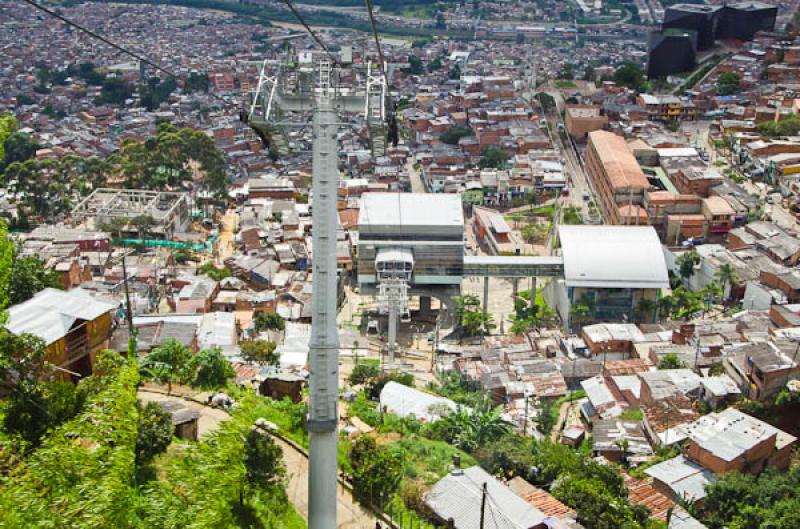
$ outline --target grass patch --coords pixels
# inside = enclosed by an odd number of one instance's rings
[[[638,408],[627,408],[618,418],[622,420],[627,420],[640,421],[643,419],[643,415],[642,411]]]
[[[575,82],[571,80],[565,80],[561,79],[563,80],[556,80],[555,82],[555,86],[560,89],[572,88],[576,88],[577,86]]]

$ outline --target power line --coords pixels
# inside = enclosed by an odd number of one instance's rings
[[[22,0],[26,3],[37,9],[42,11],[53,17],[58,19],[66,24],[79,30],[101,41],[115,49],[121,52],[131,56],[148,65],[175,78],[180,77],[164,67],[141,55],[125,48],[113,42],[99,34],[83,26],[32,0]]]
[[[312,29],[305,21],[302,16],[292,4],[290,0],[283,0],[293,14],[321,49],[325,51],[332,60],[336,66],[341,65],[337,59]]]

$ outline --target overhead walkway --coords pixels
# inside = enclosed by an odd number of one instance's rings
[[[489,277],[512,278],[548,277],[563,277],[564,271],[563,258],[559,256],[464,256],[463,277]]]

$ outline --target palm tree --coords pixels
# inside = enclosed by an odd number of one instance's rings
[[[493,407],[489,399],[484,399],[472,412],[459,407],[456,411],[449,414],[446,418],[448,429],[453,435],[453,444],[460,448],[471,451],[479,447],[485,446],[495,441],[510,431],[511,425],[501,417],[502,406]]]
[[[723,297],[726,298],[730,297],[730,290],[727,288],[730,287],[731,291],[738,280],[738,276],[734,267],[730,264],[727,263],[720,266],[715,275],[722,284]]]
[[[685,286],[688,281],[694,274],[695,267],[701,262],[701,258],[693,248],[692,250],[682,253],[676,260],[676,264],[678,267],[679,274],[684,281]]]

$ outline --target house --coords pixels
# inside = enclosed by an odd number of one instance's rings
[[[298,375],[287,372],[280,372],[270,374],[265,376],[259,387],[258,393],[276,400],[281,400],[288,397],[292,402],[299,403],[302,399],[302,389],[306,382],[306,379]]]
[[[775,395],[784,387],[789,380],[800,378],[800,364],[796,361],[794,353],[797,345],[788,344],[787,351],[771,342],[764,343],[747,343],[731,347],[726,351],[727,355],[723,361],[728,375],[739,385],[744,395],[754,399],[763,400]]]
[[[722,411],[708,414],[698,419],[686,429],[689,442],[685,452],[688,457],[717,474],[723,474],[730,471],[748,472],[756,475],[768,467],[785,470],[789,467],[792,447],[796,441],[795,437],[734,408],[728,408]]]
[[[547,516],[540,510],[534,507],[478,466],[474,466],[463,470],[457,468],[434,485],[424,496],[424,504],[441,524],[460,529],[503,529],[509,526],[508,520],[513,520],[513,526],[520,529],[545,529]],[[481,507],[484,503],[484,512],[489,512],[489,516],[485,516],[481,526]],[[481,501],[485,496],[486,502]]]
[[[594,456],[602,456],[611,461],[629,460],[633,458],[643,458],[652,455],[653,451],[648,441],[644,430],[641,421],[629,420],[624,420],[617,418],[596,421],[593,426],[592,433],[593,444],[592,449]]]
[[[645,473],[653,479],[652,485],[658,491],[670,498],[690,503],[702,501],[707,493],[706,488],[717,480],[715,475],[701,465],[688,459],[683,454],[667,460],[646,469]]]
[[[196,410],[192,409],[177,401],[173,400],[161,400],[156,402],[164,411],[168,413],[174,428],[174,436],[180,439],[194,441],[198,441],[198,421],[201,414]]]
[[[184,314],[203,313],[211,311],[212,303],[219,290],[219,283],[202,275],[175,281],[184,283],[184,285],[174,297],[175,312]]]
[[[528,503],[545,514],[547,516],[561,519],[565,518],[576,519],[576,512],[555,498],[546,491],[536,487],[525,480],[524,478],[517,476],[510,480],[507,484],[510,489]]]
[[[18,335],[29,333],[43,340],[47,350],[47,361],[57,367],[67,370],[71,373],[74,381],[91,374],[95,358],[98,352],[108,347],[114,325],[113,313],[118,307],[111,304],[98,301],[85,291],[78,289],[68,291],[46,288],[27,301],[8,308],[8,316],[5,326],[11,333]]]

